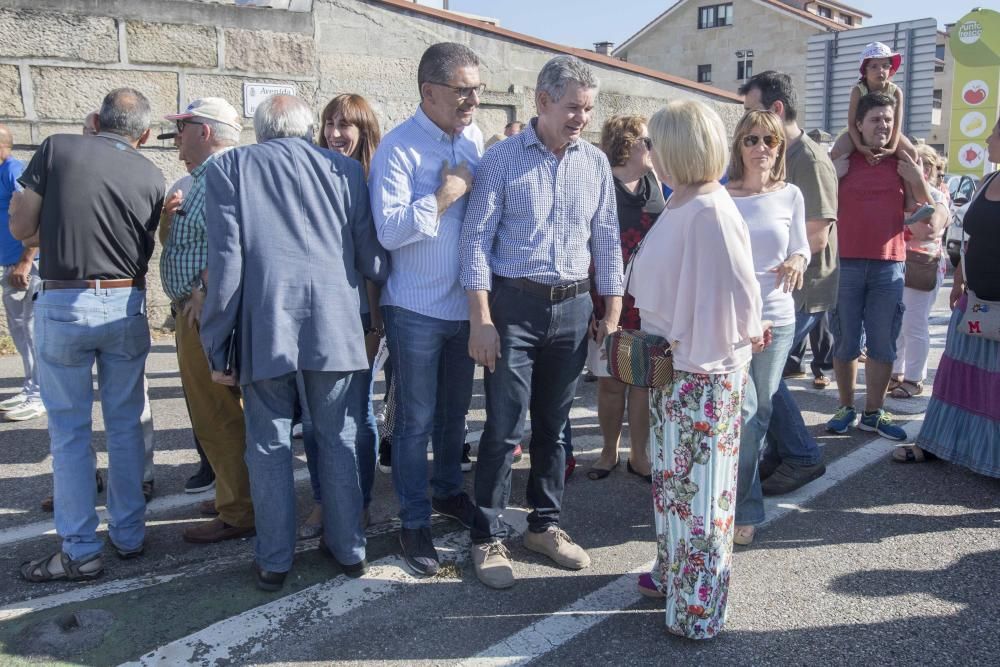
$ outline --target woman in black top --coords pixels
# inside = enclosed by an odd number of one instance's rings
[[[892,456],[897,461],[907,463],[939,458],[961,465],[981,474],[1000,478],[1000,341],[968,334],[959,327],[966,312],[970,293],[983,300],[996,302],[994,309],[1000,311],[1000,171],[985,178],[968,209],[963,222],[968,242],[964,257],[957,268],[951,296],[952,313],[945,350],[935,378],[933,395],[915,445],[897,448]],[[1000,163],[1000,119],[987,140],[988,160],[995,164]]]
[[[653,172],[651,157],[651,145],[646,126],[646,119],[640,116],[615,116],[606,121],[602,129],[601,147],[609,159],[613,173],[624,263],[626,265],[665,206],[658,179]],[[618,464],[618,448],[627,404],[628,408],[630,449],[627,471],[650,481],[650,464],[647,450],[649,425],[648,391],[644,388],[628,386],[609,376],[603,348],[591,340],[587,367],[598,379],[598,418],[603,438],[603,448],[599,459],[587,473],[589,480],[605,479]],[[639,314],[632,297],[625,294],[619,324],[624,329],[640,329]],[[603,316],[603,300],[592,286],[594,309],[593,329]]]

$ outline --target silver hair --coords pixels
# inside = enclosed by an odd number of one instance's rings
[[[138,141],[150,126],[151,108],[148,99],[138,90],[128,87],[122,87],[110,91],[104,99],[98,115],[99,121],[99,130],[124,136],[134,141]]]
[[[305,138],[312,143],[315,133],[315,121],[312,111],[304,101],[292,95],[273,95],[264,100],[257,108],[254,117],[254,125],[257,141],[261,143],[274,139],[283,138]]]
[[[459,67],[478,67],[480,63],[478,56],[468,47],[461,44],[449,42],[441,42],[433,45],[426,49],[422,56],[418,66],[418,89],[425,82],[448,84]]]
[[[538,76],[536,86],[536,92],[544,91],[553,102],[558,102],[564,94],[569,83],[574,82],[586,89],[597,89],[599,85],[599,80],[591,68],[578,58],[570,55],[559,55],[549,60],[543,67]]]
[[[216,144],[224,146],[237,146],[240,142],[241,136],[241,132],[232,126],[222,122],[210,119],[200,119],[202,123],[208,126],[212,129],[212,138]]]

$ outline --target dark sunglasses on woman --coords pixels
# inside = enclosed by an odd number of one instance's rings
[[[780,145],[782,141],[779,137],[772,135],[756,136],[758,135],[746,135],[742,140],[743,145],[746,147],[755,147],[761,140],[767,148],[772,149]]]

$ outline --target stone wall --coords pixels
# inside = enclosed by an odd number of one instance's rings
[[[235,7],[233,3],[179,0],[0,0],[0,122],[13,130],[18,158],[27,160],[43,138],[58,132],[79,132],[84,116],[97,108],[108,89],[124,85],[134,86],[150,97],[157,123],[153,134],[170,129],[172,122],[158,120],[200,96],[223,96],[242,112],[245,82],[295,85],[300,95],[319,112],[329,98],[343,92],[359,92],[371,101],[385,132],[412,114],[419,101],[415,73],[421,53],[434,42],[455,41],[467,44],[482,57],[482,79],[488,86],[476,121],[487,137],[500,131],[508,121],[533,116],[535,79],[542,64],[558,52],[573,52],[590,57],[602,81],[596,113],[586,137],[596,139],[604,119],[616,113],[650,114],[674,98],[700,98],[715,106],[731,128],[743,111],[735,96],[692,85],[607,58],[550,44],[398,0],[305,0],[272,4],[288,8]],[[169,183],[185,173],[170,142],[153,142],[141,151],[160,167]],[[164,319],[169,306],[159,287],[155,256],[149,282],[151,319],[155,324]],[[253,142],[252,119],[245,118],[244,142]]]
[[[697,80],[698,65],[712,65],[712,85],[734,93],[744,81],[738,79],[736,50],[753,50],[752,71],[757,73],[769,70],[783,71],[789,74],[799,95],[799,123],[808,128],[808,121],[805,117],[805,102],[808,37],[824,30],[819,26],[753,0],[733,0],[733,25],[713,28],[698,29],[698,6],[711,3],[687,2],[673,11],[661,22],[620,52],[616,52],[630,62],[679,76]]]

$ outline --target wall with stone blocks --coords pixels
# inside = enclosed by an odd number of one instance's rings
[[[358,92],[370,100],[386,131],[408,117],[419,101],[415,73],[421,52],[436,41],[456,41],[469,45],[482,58],[482,76],[487,88],[477,121],[487,137],[500,131],[509,120],[532,117],[537,70],[556,52],[543,46],[447,20],[435,14],[370,0],[294,0],[286,9],[237,7],[230,3],[181,0],[0,0],[0,122],[12,129],[19,159],[29,159],[33,148],[54,132],[78,132],[85,114],[98,108],[106,91],[129,84],[149,96],[156,119],[184,107],[193,98],[210,95],[224,97],[242,111],[244,82],[291,84],[318,113],[330,98],[342,92]],[[620,113],[651,114],[670,99],[702,98],[717,108],[731,128],[743,110],[730,97],[712,95],[605,64],[594,64],[603,85],[587,137],[595,141],[604,118]],[[170,142],[153,142],[142,151],[160,167],[169,183],[185,173]],[[153,257],[149,281],[151,321],[158,324],[168,313],[168,301],[158,289],[157,260]],[[243,140],[253,142],[252,119],[246,118]],[[158,120],[154,131],[166,131],[173,123]]]

